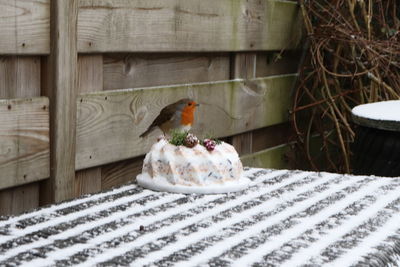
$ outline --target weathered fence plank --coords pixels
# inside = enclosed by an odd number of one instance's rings
[[[192,84],[188,85],[107,91],[82,95],[78,96],[76,168],[81,169],[99,165],[140,155],[145,153],[160,132],[156,132],[143,140],[138,137],[148,126],[163,107],[181,98],[191,97],[197,100],[201,104],[196,115],[196,123],[192,131],[200,135],[210,133],[216,136],[227,136],[287,121],[287,114],[290,102],[290,95],[296,75],[284,75],[246,81],[240,80],[220,82]]]
[[[0,34],[1,38],[0,47],[0,54],[48,54],[50,49],[50,40],[49,36],[50,26],[50,0],[16,0],[12,1],[8,0],[0,0]]]
[[[0,146],[0,189],[7,188],[32,182],[44,179],[49,177],[49,114],[48,109],[49,105],[47,97],[39,97],[41,98],[0,100],[0,135],[1,139]]]
[[[204,0],[200,1],[196,0],[154,0],[140,1],[118,0],[80,0],[80,5],[78,23],[78,52],[167,52],[198,51],[232,51],[255,50],[278,50],[297,46],[301,33],[299,29],[300,15],[298,5],[293,2],[274,0]]]
[[[161,54],[158,53],[154,54],[111,54],[105,55],[104,62],[104,90],[127,88],[168,85],[190,83],[224,80],[229,80],[229,56],[227,53],[223,54],[218,53],[210,54],[183,54],[167,53]]]

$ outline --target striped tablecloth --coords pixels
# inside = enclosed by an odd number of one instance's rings
[[[254,182],[250,188],[242,192],[213,195],[189,195],[155,192],[143,189],[134,184],[41,209],[15,217],[0,219],[0,266],[24,265],[29,266],[63,266],[67,265],[82,266],[112,266],[116,265],[147,266],[286,266],[307,265],[318,266],[328,264],[335,266],[400,266],[400,178],[380,178],[297,171],[254,169],[248,169],[245,174]]]

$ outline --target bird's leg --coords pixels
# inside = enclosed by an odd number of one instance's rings
[[[159,136],[158,135],[157,141],[166,140],[166,138],[164,134],[163,134]]]

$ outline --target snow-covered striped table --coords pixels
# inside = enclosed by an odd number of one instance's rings
[[[187,195],[155,192],[143,189],[134,184],[41,209],[25,214],[0,220],[0,266],[24,265],[29,266],[55,265],[60,266],[70,265],[87,266],[97,265],[166,266],[259,266],[273,265],[294,266],[300,264],[344,266],[352,265],[363,266],[400,266],[400,178],[378,178],[297,171],[250,169],[245,172],[254,184],[247,190],[242,192],[216,195]]]

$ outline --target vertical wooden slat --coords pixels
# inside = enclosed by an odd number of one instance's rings
[[[234,54],[233,62],[232,77],[234,79],[239,78],[248,79],[255,78],[256,72],[257,55],[253,51],[252,53],[248,52],[240,52],[242,53],[238,53]]]
[[[268,127],[255,130],[252,135],[252,148],[253,152],[264,150],[269,148],[289,143],[291,140],[291,138],[294,134],[293,130],[289,122],[273,125]]]
[[[29,97],[40,96],[40,57],[22,57],[11,56],[7,57],[0,57],[0,98],[10,98]],[[36,207],[39,205],[39,183],[33,183],[0,191],[0,214],[17,214]]]
[[[85,194],[94,193],[99,192],[101,189],[101,167],[93,167],[95,168],[91,168],[82,170],[76,172],[75,183],[75,196],[78,197]]]
[[[280,75],[284,74],[297,73],[302,54],[302,50],[296,50],[292,51],[263,51],[257,53],[256,72],[256,77],[264,77],[274,75]]]
[[[78,60],[78,92],[83,93],[99,91],[103,90],[103,55],[79,55]],[[76,172],[75,181],[75,192],[76,196],[79,196],[85,194],[97,192],[101,190],[101,167],[95,167],[93,168],[87,169]]]
[[[22,56],[5,56],[0,58],[0,98],[7,98],[30,97],[40,96],[40,57]]]
[[[247,53],[238,53],[234,54],[233,62],[232,67],[232,78],[241,78],[248,79],[255,78],[256,70],[256,53]],[[238,135],[232,137],[232,144],[237,150],[239,155],[243,155],[247,154],[252,153],[252,132],[249,132]]]
[[[25,211],[39,207],[39,183],[32,183],[21,186],[0,191],[0,215],[9,215],[13,214],[14,215],[19,214]]]
[[[51,0],[51,46],[50,53],[47,64],[47,87],[46,91],[50,99],[50,116],[51,162],[50,181],[44,185],[43,192],[51,195],[43,196],[44,202],[51,201],[57,202],[74,197],[75,168],[76,112],[77,81],[76,77],[77,65],[77,18],[78,0]]]
[[[135,180],[136,176],[142,171],[143,159],[145,157],[139,157],[117,162],[111,164],[103,165],[102,170],[102,189],[105,190],[113,187],[119,185],[125,184]]]

